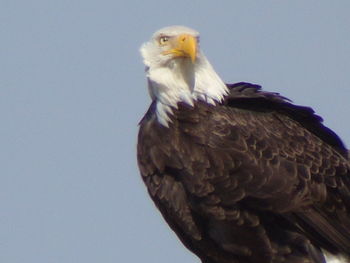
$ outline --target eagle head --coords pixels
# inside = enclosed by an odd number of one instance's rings
[[[149,91],[152,99],[157,101],[156,113],[159,122],[166,127],[171,120],[170,115],[173,115],[173,109],[178,107],[178,103],[182,102],[194,107],[194,102],[199,99],[210,104],[214,104],[221,101],[227,93],[227,87],[216,73],[199,47],[199,33],[191,28],[180,26],[169,26],[161,29],[155,32],[149,41],[142,45],[140,51],[145,65]]]

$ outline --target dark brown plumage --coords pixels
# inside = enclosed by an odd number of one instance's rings
[[[350,257],[350,162],[347,150],[336,134],[322,124],[322,119],[314,113],[312,109],[295,105],[278,94],[261,91],[259,86],[246,83],[228,85],[230,94],[223,101],[215,106],[199,101],[192,107],[179,102],[179,107],[170,118],[169,128],[160,125],[156,118],[154,101],[140,124],[138,140],[138,162],[141,173],[150,195],[165,219],[187,248],[193,252],[205,263],[281,263],[314,263],[325,262],[321,249],[344,256]]]

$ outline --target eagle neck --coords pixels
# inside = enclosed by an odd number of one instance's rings
[[[165,66],[154,68],[149,68],[147,72],[149,92],[152,99],[156,100],[156,111],[157,119],[162,126],[169,127],[174,109],[178,109],[178,103],[184,103],[192,107],[194,107],[196,101],[200,100],[212,105],[222,101],[228,92],[228,88],[221,79],[203,54],[198,54],[196,63],[194,65],[189,59],[179,59],[173,60]]]

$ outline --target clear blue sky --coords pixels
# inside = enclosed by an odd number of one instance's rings
[[[147,91],[143,65],[138,50],[140,45],[149,38],[154,31],[164,26],[177,24],[190,26],[201,32],[201,46],[220,75],[227,82],[248,81],[262,84],[266,90],[279,92],[300,104],[312,106],[341,137],[350,146],[350,15],[350,1],[305,0],[283,1],[272,0],[240,1],[146,1],[34,0],[30,1],[2,0],[0,4],[0,199],[0,263],[97,263],[135,262],[170,263],[200,262],[184,248],[163,221],[147,194],[138,172],[135,155],[137,124],[150,103]]]

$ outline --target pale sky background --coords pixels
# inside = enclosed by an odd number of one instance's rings
[[[150,103],[147,91],[144,70],[138,49],[158,28],[176,24],[191,26],[201,32],[201,46],[218,73],[227,82],[247,81],[262,84],[265,90],[280,92],[298,104],[311,106],[326,120],[326,124],[339,134],[348,146],[350,145],[350,0],[289,0],[194,1],[184,0],[173,1],[41,0],[0,0],[0,263],[115,263],[119,262],[192,263],[200,261],[185,249],[165,223],[149,198],[138,172],[136,161],[137,124]]]

